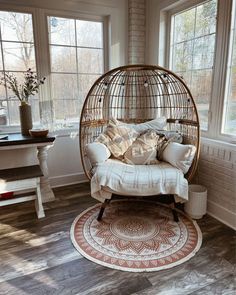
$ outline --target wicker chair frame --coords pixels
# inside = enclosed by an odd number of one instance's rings
[[[92,176],[92,168],[86,156],[85,150],[85,146],[89,143],[93,142],[96,138],[108,125],[109,119],[115,118],[126,123],[140,123],[148,121],[164,115],[167,119],[167,130],[178,130],[183,136],[184,144],[192,144],[196,146],[196,154],[191,167],[185,177],[190,182],[196,170],[198,162],[200,149],[200,134],[199,119],[196,105],[189,89],[182,78],[167,69],[154,65],[128,65],[113,69],[98,78],[89,91],[84,103],[82,110],[80,122],[80,147],[82,163],[85,173],[90,180]]]

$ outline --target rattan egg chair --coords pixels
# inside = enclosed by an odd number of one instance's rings
[[[113,69],[102,75],[92,86],[85,100],[82,110],[80,124],[80,147],[82,163],[85,173],[90,180],[93,174],[91,165],[86,156],[85,148],[87,144],[93,142],[98,136],[108,125],[109,119],[115,118],[126,123],[143,123],[164,115],[167,119],[167,130],[178,130],[183,136],[183,143],[195,145],[196,149],[196,153],[191,167],[185,177],[190,182],[196,170],[199,156],[200,137],[199,118],[195,103],[189,89],[182,78],[167,69],[154,65],[128,65]],[[104,203],[101,208],[98,220],[100,220],[106,204]]]

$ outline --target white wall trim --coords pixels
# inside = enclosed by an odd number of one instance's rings
[[[235,230],[236,230],[236,213],[230,211],[216,203],[209,200],[208,199],[207,206],[207,213],[211,216],[228,226]]]
[[[54,187],[58,187],[70,185],[79,183],[88,182],[88,178],[86,177],[84,173],[81,172],[79,173],[64,175],[56,176],[52,177],[49,179],[51,187],[56,188]]]

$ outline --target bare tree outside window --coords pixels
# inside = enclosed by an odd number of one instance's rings
[[[171,69],[183,77],[190,88],[194,98],[197,104],[200,117],[201,128],[207,130],[208,128],[208,115],[210,99],[211,100],[213,67],[214,63],[216,25],[217,0],[212,0],[177,14],[172,17],[171,47],[171,55],[170,65]]]

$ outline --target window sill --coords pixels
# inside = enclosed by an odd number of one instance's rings
[[[210,145],[216,146],[216,145],[233,151],[236,151],[236,141],[228,142],[222,140],[218,140],[206,137],[201,137],[201,141],[204,145],[204,143]]]

